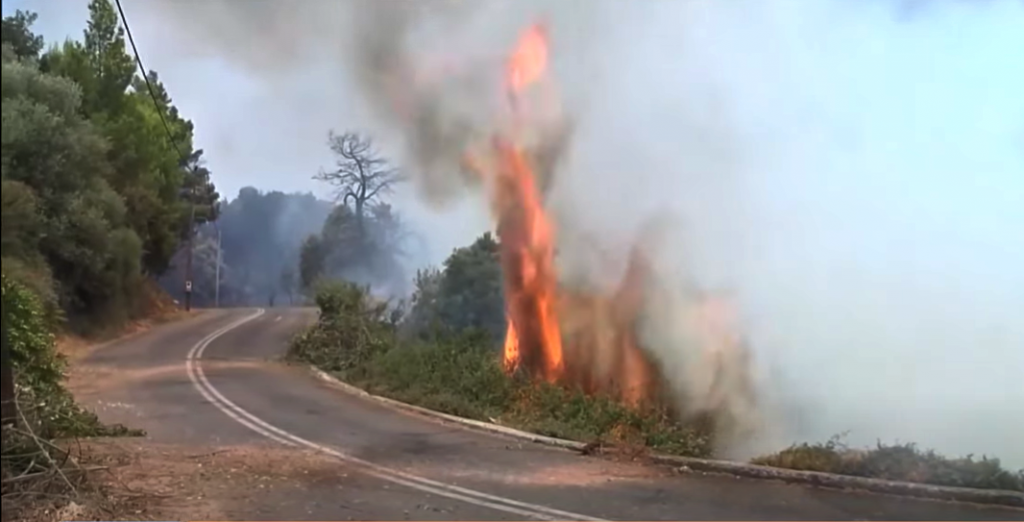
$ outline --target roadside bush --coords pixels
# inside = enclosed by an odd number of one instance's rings
[[[33,509],[35,499],[48,499],[74,493],[84,480],[86,470],[79,466],[68,444],[60,443],[61,439],[90,436],[141,435],[139,431],[130,430],[121,425],[103,425],[96,415],[81,408],[62,383],[66,361],[56,348],[53,330],[58,321],[48,311],[42,299],[27,286],[17,281],[5,271],[0,277],[3,338],[8,350],[15,383],[14,398],[18,413],[10,424],[5,423],[2,429],[2,451],[0,455],[0,473],[5,519]]]
[[[2,279],[3,327],[6,331],[16,383],[17,400],[30,428],[37,437],[48,440],[60,438],[82,436],[103,436],[124,434],[129,431],[121,425],[107,426],[100,423],[96,415],[83,409],[75,403],[73,396],[63,385],[64,372],[66,365],[65,358],[56,350],[54,333],[55,319],[47,314],[40,298],[25,286],[4,273]],[[7,453],[6,443],[3,451]]]
[[[887,445],[880,442],[872,449],[852,449],[841,443],[837,436],[824,443],[794,445],[778,453],[754,459],[753,463],[781,468],[834,473],[838,474],[949,486],[1024,491],[1024,469],[1015,473],[1004,468],[998,459],[983,457],[977,460],[972,456],[953,458],[940,455],[931,450],[922,450],[912,443]]]
[[[400,339],[396,332],[396,321],[385,304],[373,304],[366,289],[349,283],[331,283],[320,288],[315,298],[321,311],[318,323],[294,339],[289,352],[292,358],[310,363],[368,391],[443,412],[484,421],[494,421],[547,435],[612,445],[625,444],[685,455],[705,457],[711,454],[711,432],[696,425],[679,425],[664,411],[631,408],[610,397],[594,396],[552,385],[535,383],[521,377],[507,375],[501,366],[501,352],[493,349],[493,333],[484,329],[467,327],[456,332],[441,330],[412,339]]]
[[[628,446],[638,450],[645,448],[677,455],[705,458],[712,455],[714,435],[710,424],[700,419],[690,422],[682,423],[667,410],[659,407],[635,407],[622,403],[617,397],[602,395],[589,395],[580,390],[569,389],[545,383],[524,383],[518,387],[516,396],[505,418],[522,429],[545,435],[583,441],[590,441]]]
[[[315,295],[315,301],[321,313],[317,324],[294,339],[289,349],[289,357],[306,361],[326,371],[337,373],[347,379],[359,379],[361,374],[365,372],[367,363],[373,356],[383,353],[393,347],[396,341],[396,325],[387,303],[374,301],[366,288],[347,282],[327,281],[320,284]]]
[[[502,416],[514,396],[516,384],[503,373],[499,360],[500,355],[490,348],[488,333],[477,330],[468,330],[461,333],[435,337],[429,340],[418,340],[396,346],[367,361],[360,379],[352,382],[373,392],[452,414],[485,420]]]

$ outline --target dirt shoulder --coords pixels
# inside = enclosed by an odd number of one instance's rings
[[[259,445],[225,447],[163,444],[144,439],[94,439],[76,442],[80,465],[92,469],[88,481],[73,498],[55,498],[11,520],[42,522],[69,520],[227,520],[251,517],[254,513],[272,516],[295,492],[312,482],[326,483],[345,473],[338,462],[307,451]]]
[[[143,319],[131,321],[113,331],[110,331],[88,338],[66,333],[59,335],[56,341],[56,345],[59,352],[64,355],[72,366],[69,370],[73,373],[75,364],[97,350],[116,342],[123,342],[133,337],[147,332],[155,327],[196,317],[203,313],[203,310],[196,310],[186,311],[175,308],[163,311],[157,315]]]
[[[339,464],[312,452],[260,445],[230,447],[162,444],[143,439],[100,439],[85,442],[82,449],[85,465],[103,468],[91,474],[93,490],[84,501],[80,518],[91,519],[176,520],[228,520],[251,516],[254,512],[269,511],[304,483],[336,476],[339,472]]]

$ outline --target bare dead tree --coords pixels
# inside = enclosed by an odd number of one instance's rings
[[[313,178],[331,184],[335,189],[335,199],[348,206],[350,199],[353,205],[359,234],[365,239],[364,217],[367,206],[377,202],[380,197],[391,192],[394,185],[404,180],[399,170],[390,165],[389,161],[381,156],[374,147],[372,139],[354,132],[346,132],[340,135],[331,130],[328,139],[329,147],[336,156],[336,169],[331,171],[322,170]]]

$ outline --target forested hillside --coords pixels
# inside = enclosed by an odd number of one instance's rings
[[[196,306],[267,306],[270,302],[285,305],[299,302],[301,291],[298,270],[300,251],[304,238],[319,232],[334,206],[331,202],[318,199],[311,194],[272,192],[262,192],[252,187],[245,187],[231,200],[221,205],[217,221],[205,224],[198,229],[193,254],[192,278],[193,284],[192,303]],[[172,268],[160,280],[162,287],[178,300],[183,299],[187,251],[183,250],[173,259]],[[216,288],[219,275],[219,296]]]

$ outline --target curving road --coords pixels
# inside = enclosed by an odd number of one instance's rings
[[[914,500],[862,493],[831,491],[777,483],[716,476],[679,475],[662,468],[589,457],[473,431],[402,412],[347,394],[313,378],[307,370],[276,362],[292,335],[316,319],[313,309],[209,310],[187,321],[165,325],[98,350],[83,362],[91,366],[112,368],[126,377],[121,386],[105,386],[96,402],[126,406],[119,412],[100,410],[101,418],[145,428],[154,440],[177,443],[284,445],[313,450],[338,463],[337,479],[300,488],[282,497],[263,502],[248,517],[266,519],[566,520],[571,519],[614,520],[871,520],[1024,520],[1024,511]]]

